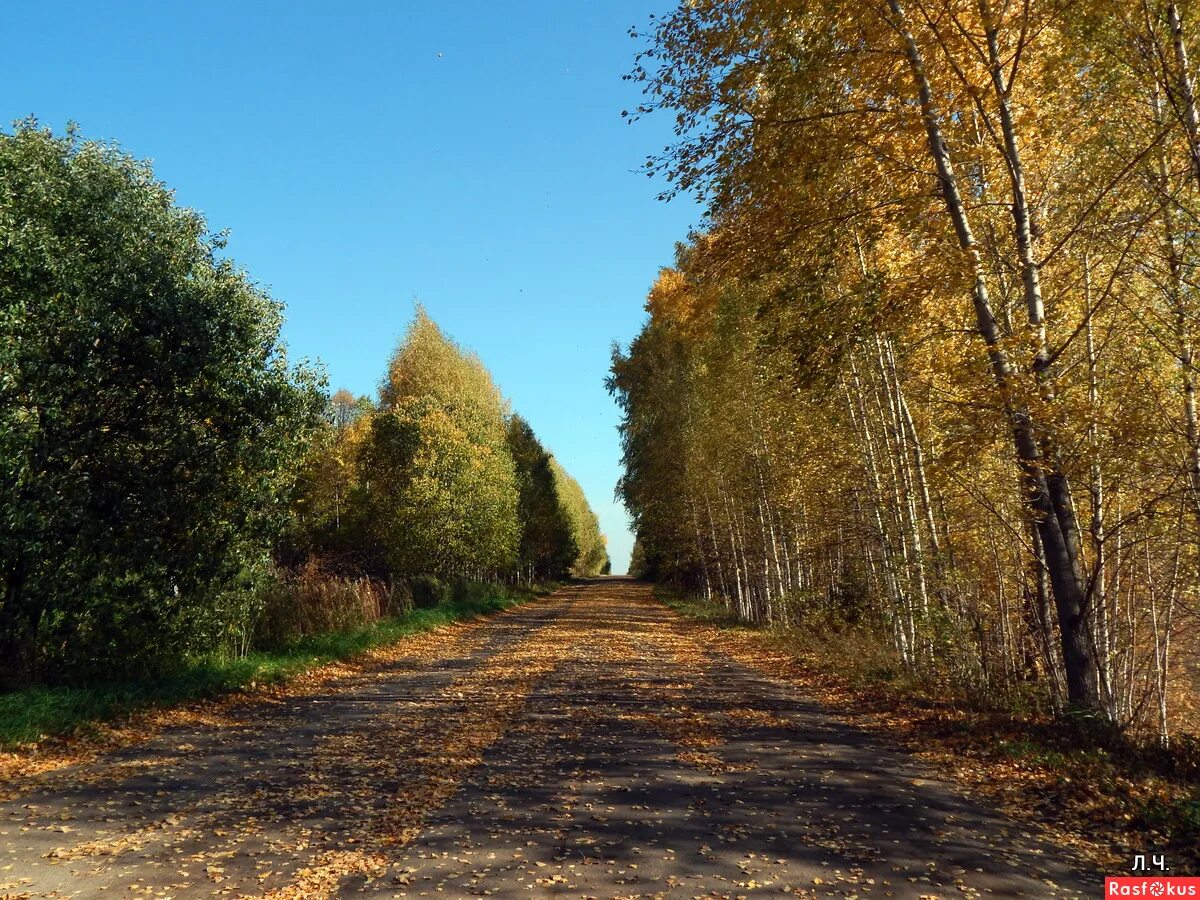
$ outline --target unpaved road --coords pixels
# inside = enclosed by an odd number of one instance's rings
[[[1061,850],[968,800],[909,756],[831,717],[787,685],[749,670],[707,648],[641,585],[612,578],[587,583],[489,619],[409,640],[365,670],[327,681],[313,690],[245,704],[207,724],[170,727],[148,741],[16,787],[0,806],[0,896],[328,897],[366,894],[384,897],[825,897],[1100,896],[1099,880]]]

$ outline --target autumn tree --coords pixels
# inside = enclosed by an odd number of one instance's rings
[[[612,385],[623,406],[626,473],[621,485],[647,559],[753,620],[811,616],[821,609],[875,620],[911,667],[947,664],[964,684],[986,685],[1040,679],[1056,703],[1121,724],[1145,723],[1152,707],[1162,736],[1180,616],[1196,611],[1194,303],[1191,277],[1196,135],[1189,10],[1173,3],[1129,5],[933,3],[748,0],[724,4],[700,0],[655,21],[633,74],[647,92],[635,116],[663,110],[675,117],[680,140],[649,165],[707,204],[706,224],[649,293],[647,329],[614,362]]]
[[[556,463],[525,420],[512,413],[480,359],[451,341],[420,307],[393,355],[380,388],[379,406],[341,389],[330,399],[325,424],[305,457],[293,503],[295,522],[278,554],[287,566],[389,582],[429,577],[450,581],[484,581],[492,579],[557,580],[576,574],[594,574],[606,566],[607,556],[596,518],[578,485]]]
[[[312,567],[327,573],[351,577],[364,576],[385,577],[387,573],[382,551],[372,533],[365,515],[364,497],[366,489],[361,463],[364,442],[371,432],[374,406],[368,397],[356,397],[344,389],[338,389],[330,398],[319,428],[313,436],[301,461],[291,500],[292,518],[276,549],[276,559],[287,568]]]
[[[371,532],[382,546],[391,572],[402,575],[432,574],[437,576],[483,579],[506,571],[515,563],[521,531],[518,515],[519,491],[513,459],[507,447],[506,404],[481,361],[449,340],[421,308],[391,359],[380,391],[381,403],[362,446],[363,497]]]

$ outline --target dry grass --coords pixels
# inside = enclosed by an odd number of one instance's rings
[[[382,582],[367,578],[338,578],[316,571],[307,570],[281,579],[266,592],[263,608],[258,619],[255,642],[259,647],[270,648],[283,646],[305,637],[360,628],[374,624],[387,617],[407,612],[408,603],[394,603],[393,592]]]

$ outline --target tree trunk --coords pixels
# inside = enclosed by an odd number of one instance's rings
[[[1087,598],[1079,551],[1080,533],[1069,484],[1053,445],[1044,454],[1031,413],[1015,389],[1016,372],[1000,342],[998,324],[991,305],[986,271],[968,218],[949,151],[942,134],[941,121],[921,53],[899,0],[888,0],[913,78],[916,84],[930,153],[935,163],[945,205],[974,279],[972,298],[978,331],[987,345],[995,381],[1012,430],[1014,446],[1028,489],[1026,501],[1034,511],[1059,616],[1063,660],[1070,706],[1090,713],[1101,709],[1096,668],[1087,637]],[[1024,272],[1027,301],[1038,305],[1029,307],[1031,322],[1036,331],[1044,329],[1040,309],[1040,287],[1031,255]],[[1024,223],[1018,223],[1018,231],[1029,228],[1027,209]],[[1044,358],[1044,341],[1037,358]]]
[[[1193,82],[1190,74],[1188,57],[1183,35],[1182,23],[1176,3],[1172,1],[1167,4],[1168,24],[1170,28],[1177,69],[1176,80],[1182,123],[1188,139],[1188,149],[1192,171],[1200,182],[1200,120],[1197,113]]]

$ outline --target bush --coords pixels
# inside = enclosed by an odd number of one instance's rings
[[[0,684],[152,676],[223,643],[226,623],[219,604],[251,560],[261,558],[279,531],[294,467],[324,405],[315,372],[289,368],[279,338],[282,308],[223,256],[223,238],[210,234],[201,215],[175,205],[172,193],[147,166],[108,146],[80,140],[73,131],[61,139],[28,123],[0,136],[0,584]]]
[[[451,592],[451,598],[454,603],[460,605],[469,605],[481,603],[495,592],[495,587],[484,583],[459,580],[454,583]]]
[[[413,610],[415,606],[411,584],[404,580],[390,581],[388,589],[384,612],[385,616],[390,617],[402,616]]]
[[[420,575],[412,578],[409,583],[411,591],[413,606],[419,609],[431,608],[448,601],[451,597],[451,589],[436,577],[428,575]]]

